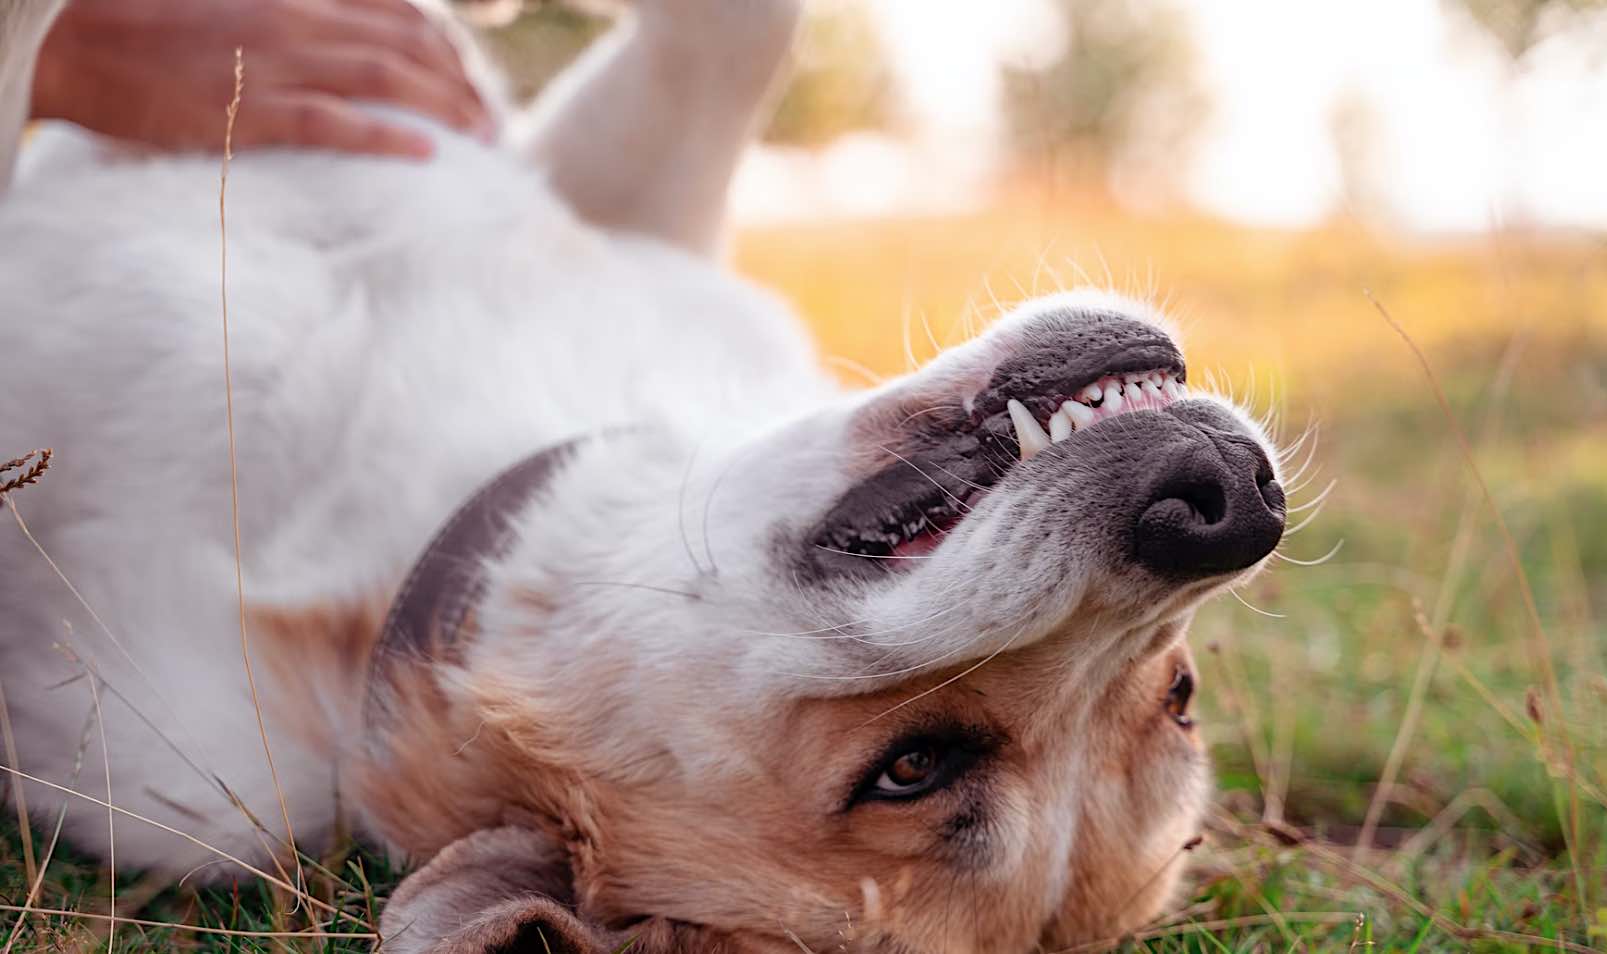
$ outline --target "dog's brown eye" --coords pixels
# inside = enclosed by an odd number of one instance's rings
[[[939,760],[932,746],[928,745],[903,753],[890,764],[877,780],[876,790],[889,794],[909,794],[925,786],[936,773]]]
[[[915,800],[939,792],[968,774],[1003,744],[1001,738],[986,729],[968,726],[931,727],[896,739],[885,748],[880,758],[866,766],[844,804],[845,810],[863,802]]]
[[[1186,728],[1193,725],[1193,719],[1186,713],[1192,696],[1194,687],[1192,674],[1186,667],[1177,666],[1165,700],[1165,709],[1175,723]]]

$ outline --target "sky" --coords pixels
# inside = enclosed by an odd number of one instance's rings
[[[1283,0],[1173,0],[1197,47],[1202,82],[1213,108],[1176,173],[1175,192],[1196,208],[1251,225],[1302,228],[1348,213],[1411,233],[1471,232],[1506,225],[1607,229],[1607,9],[1585,26],[1546,39],[1514,65],[1492,37],[1436,0]],[[883,135],[851,135],[820,154],[771,149],[753,158],[738,183],[737,212],[748,220],[949,210],[980,202],[1000,158],[999,64],[1043,62],[1061,49],[1065,29],[1045,0],[868,0],[917,133],[899,141]],[[1343,108],[1365,117],[1366,138],[1345,154],[1363,189],[1347,189],[1333,118]],[[1143,193],[1117,169],[1111,184],[1118,197]]]

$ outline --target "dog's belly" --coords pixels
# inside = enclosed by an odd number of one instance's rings
[[[228,308],[245,596],[254,612],[368,606],[389,592],[440,520],[481,481],[524,454],[571,434],[642,421],[730,437],[816,401],[829,390],[798,328],[778,303],[707,264],[646,241],[607,236],[576,221],[530,173],[503,156],[453,140],[431,166],[283,153],[239,157],[228,178]],[[240,660],[223,354],[217,164],[199,159],[131,162],[38,175],[1,205],[0,374],[10,398],[0,404],[0,455],[50,445],[58,454],[47,479],[17,499],[33,531],[121,644],[120,649],[19,533],[0,533],[0,663],[26,769],[66,783],[89,701],[82,688],[48,689],[82,669],[51,645],[65,640],[136,710],[108,716],[108,747],[124,805],[241,850],[255,839],[204,776],[219,774],[265,819],[278,818]],[[305,833],[331,824],[329,755],[282,731],[275,738],[281,779]],[[172,866],[172,841],[132,825],[117,840],[120,858]],[[80,810],[69,823],[91,845],[104,840],[104,822]]]

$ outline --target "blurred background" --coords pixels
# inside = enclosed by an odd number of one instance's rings
[[[1303,523],[1267,575],[1202,613],[1191,640],[1205,679],[1203,723],[1221,788],[1186,920],[1234,922],[1213,936],[1176,930],[1153,943],[1189,950],[1289,950],[1374,941],[1391,949],[1519,949],[1541,937],[1607,949],[1607,191],[1607,5],[1597,0],[1355,0],[1342,4],[1198,0],[813,0],[793,76],[735,191],[737,267],[792,299],[845,381],[865,384],[920,364],[1026,296],[1090,282],[1162,301],[1182,325],[1194,382],[1212,381],[1279,421]],[[528,7],[489,35],[529,93],[605,25],[554,6]],[[1433,381],[1380,312],[1385,309],[1424,352]]]

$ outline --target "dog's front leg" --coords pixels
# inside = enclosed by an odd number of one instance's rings
[[[619,26],[551,87],[525,120],[523,151],[549,174],[557,191],[586,219],[603,226],[650,234],[701,252],[713,252],[720,240],[730,179],[790,45],[800,13],[798,0],[638,0]]]
[[[66,0],[0,0],[0,194],[9,187],[23,129],[29,115],[32,87],[38,52],[49,29]]]

